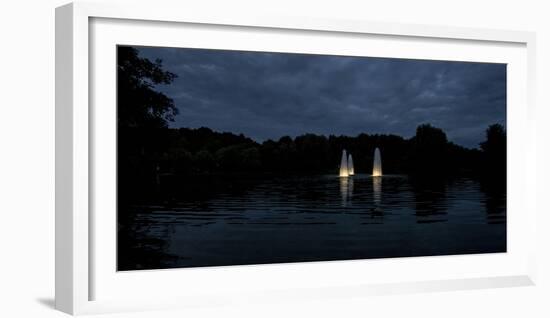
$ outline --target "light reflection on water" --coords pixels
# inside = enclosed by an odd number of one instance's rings
[[[381,203],[382,189],[382,177],[380,176],[376,176],[378,177],[372,177],[373,189],[374,205],[377,207],[379,207]]]
[[[127,264],[120,269],[158,268],[286,262],[473,253],[502,252],[506,250],[506,228],[505,197],[502,191],[486,191],[478,181],[466,178],[422,184],[417,184],[405,176],[391,175],[376,178],[369,175],[356,175],[348,178],[333,176],[311,176],[260,178],[249,180],[194,180],[172,195],[172,200],[163,203],[128,207],[122,213],[133,213],[134,217],[122,222],[134,231],[135,238],[120,244],[119,249],[131,251],[137,260],[148,258],[147,264]]]
[[[350,202],[353,195],[353,177],[340,177],[340,190],[342,201],[342,207],[347,207]]]

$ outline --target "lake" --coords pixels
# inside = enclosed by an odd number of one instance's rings
[[[504,185],[487,184],[471,178],[460,178],[423,182],[401,175],[387,175],[380,177],[360,174],[346,179],[334,175],[310,176],[233,177],[195,177],[171,182],[169,188],[151,200],[119,207],[118,270],[124,270],[315,261],[506,252],[506,198]]]

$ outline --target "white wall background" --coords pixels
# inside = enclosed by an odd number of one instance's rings
[[[65,315],[53,310],[54,275],[54,8],[67,2],[60,0],[4,0],[0,5],[0,258],[0,317],[61,317]],[[180,0],[195,6],[206,7],[224,12],[273,12],[290,15],[340,18],[505,29],[529,30],[538,32],[538,85],[537,104],[539,109],[538,162],[539,190],[539,247],[540,255],[538,285],[534,287],[359,298],[326,302],[287,303],[267,306],[260,304],[246,306],[108,315],[114,317],[222,317],[408,317],[412,316],[433,317],[550,317],[550,277],[544,269],[550,269],[549,219],[545,212],[550,212],[550,204],[541,200],[546,198],[550,170],[542,163],[550,162],[550,123],[549,97],[546,92],[550,84],[550,11],[543,1],[462,0],[458,1],[428,0],[327,1],[283,0],[253,1],[236,0],[215,2],[210,0]],[[148,1],[153,9],[166,1]]]

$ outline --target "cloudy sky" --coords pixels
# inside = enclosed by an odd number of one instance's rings
[[[156,88],[173,98],[180,112],[172,126],[197,128],[203,126],[219,131],[242,133],[260,142],[269,139],[277,139],[285,135],[295,136],[306,133],[345,135],[354,136],[360,133],[393,133],[407,138],[413,136],[418,124],[429,123],[444,130],[450,141],[468,147],[477,147],[484,138],[484,132],[488,125],[495,123],[505,124],[506,94],[506,64],[473,63],[396,59],[214,50],[174,48],[151,48],[139,47],[140,55],[152,59],[161,58],[166,69],[179,76],[171,85],[160,85]]]

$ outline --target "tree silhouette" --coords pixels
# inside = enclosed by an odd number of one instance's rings
[[[167,121],[173,121],[174,117],[178,112],[172,99],[154,89],[154,85],[163,84],[169,84],[176,78],[175,74],[162,70],[162,61],[158,59],[153,62],[148,59],[140,57],[138,50],[132,47],[119,46],[117,58],[117,74],[118,94],[117,98],[118,106],[118,124],[122,127],[167,127]]]
[[[417,127],[416,134],[412,139],[411,163],[413,164],[412,169],[414,173],[425,175],[438,175],[447,170],[448,170],[447,155],[447,151],[448,143],[446,135],[441,129],[434,127],[429,124],[424,124]]]
[[[486,131],[486,140],[479,145],[483,152],[483,156],[484,172],[489,174],[494,177],[495,176],[505,177],[506,173],[506,133],[504,127],[499,124],[492,124]]]
[[[486,152],[495,155],[500,153],[501,155],[506,149],[506,134],[503,126],[499,124],[493,124],[487,128],[486,133],[486,140],[480,143],[481,149]]]
[[[191,160],[189,152],[171,149],[173,131],[167,128],[168,121],[172,121],[177,113],[173,100],[164,94],[156,90],[155,85],[170,84],[175,79],[176,75],[163,69],[161,60],[152,61],[139,56],[139,52],[136,48],[125,46],[117,46],[117,89],[118,159],[118,170],[119,176],[118,193],[120,202],[130,199],[134,196],[154,192],[158,187],[161,169],[169,163],[179,162],[171,168],[181,170]]]

